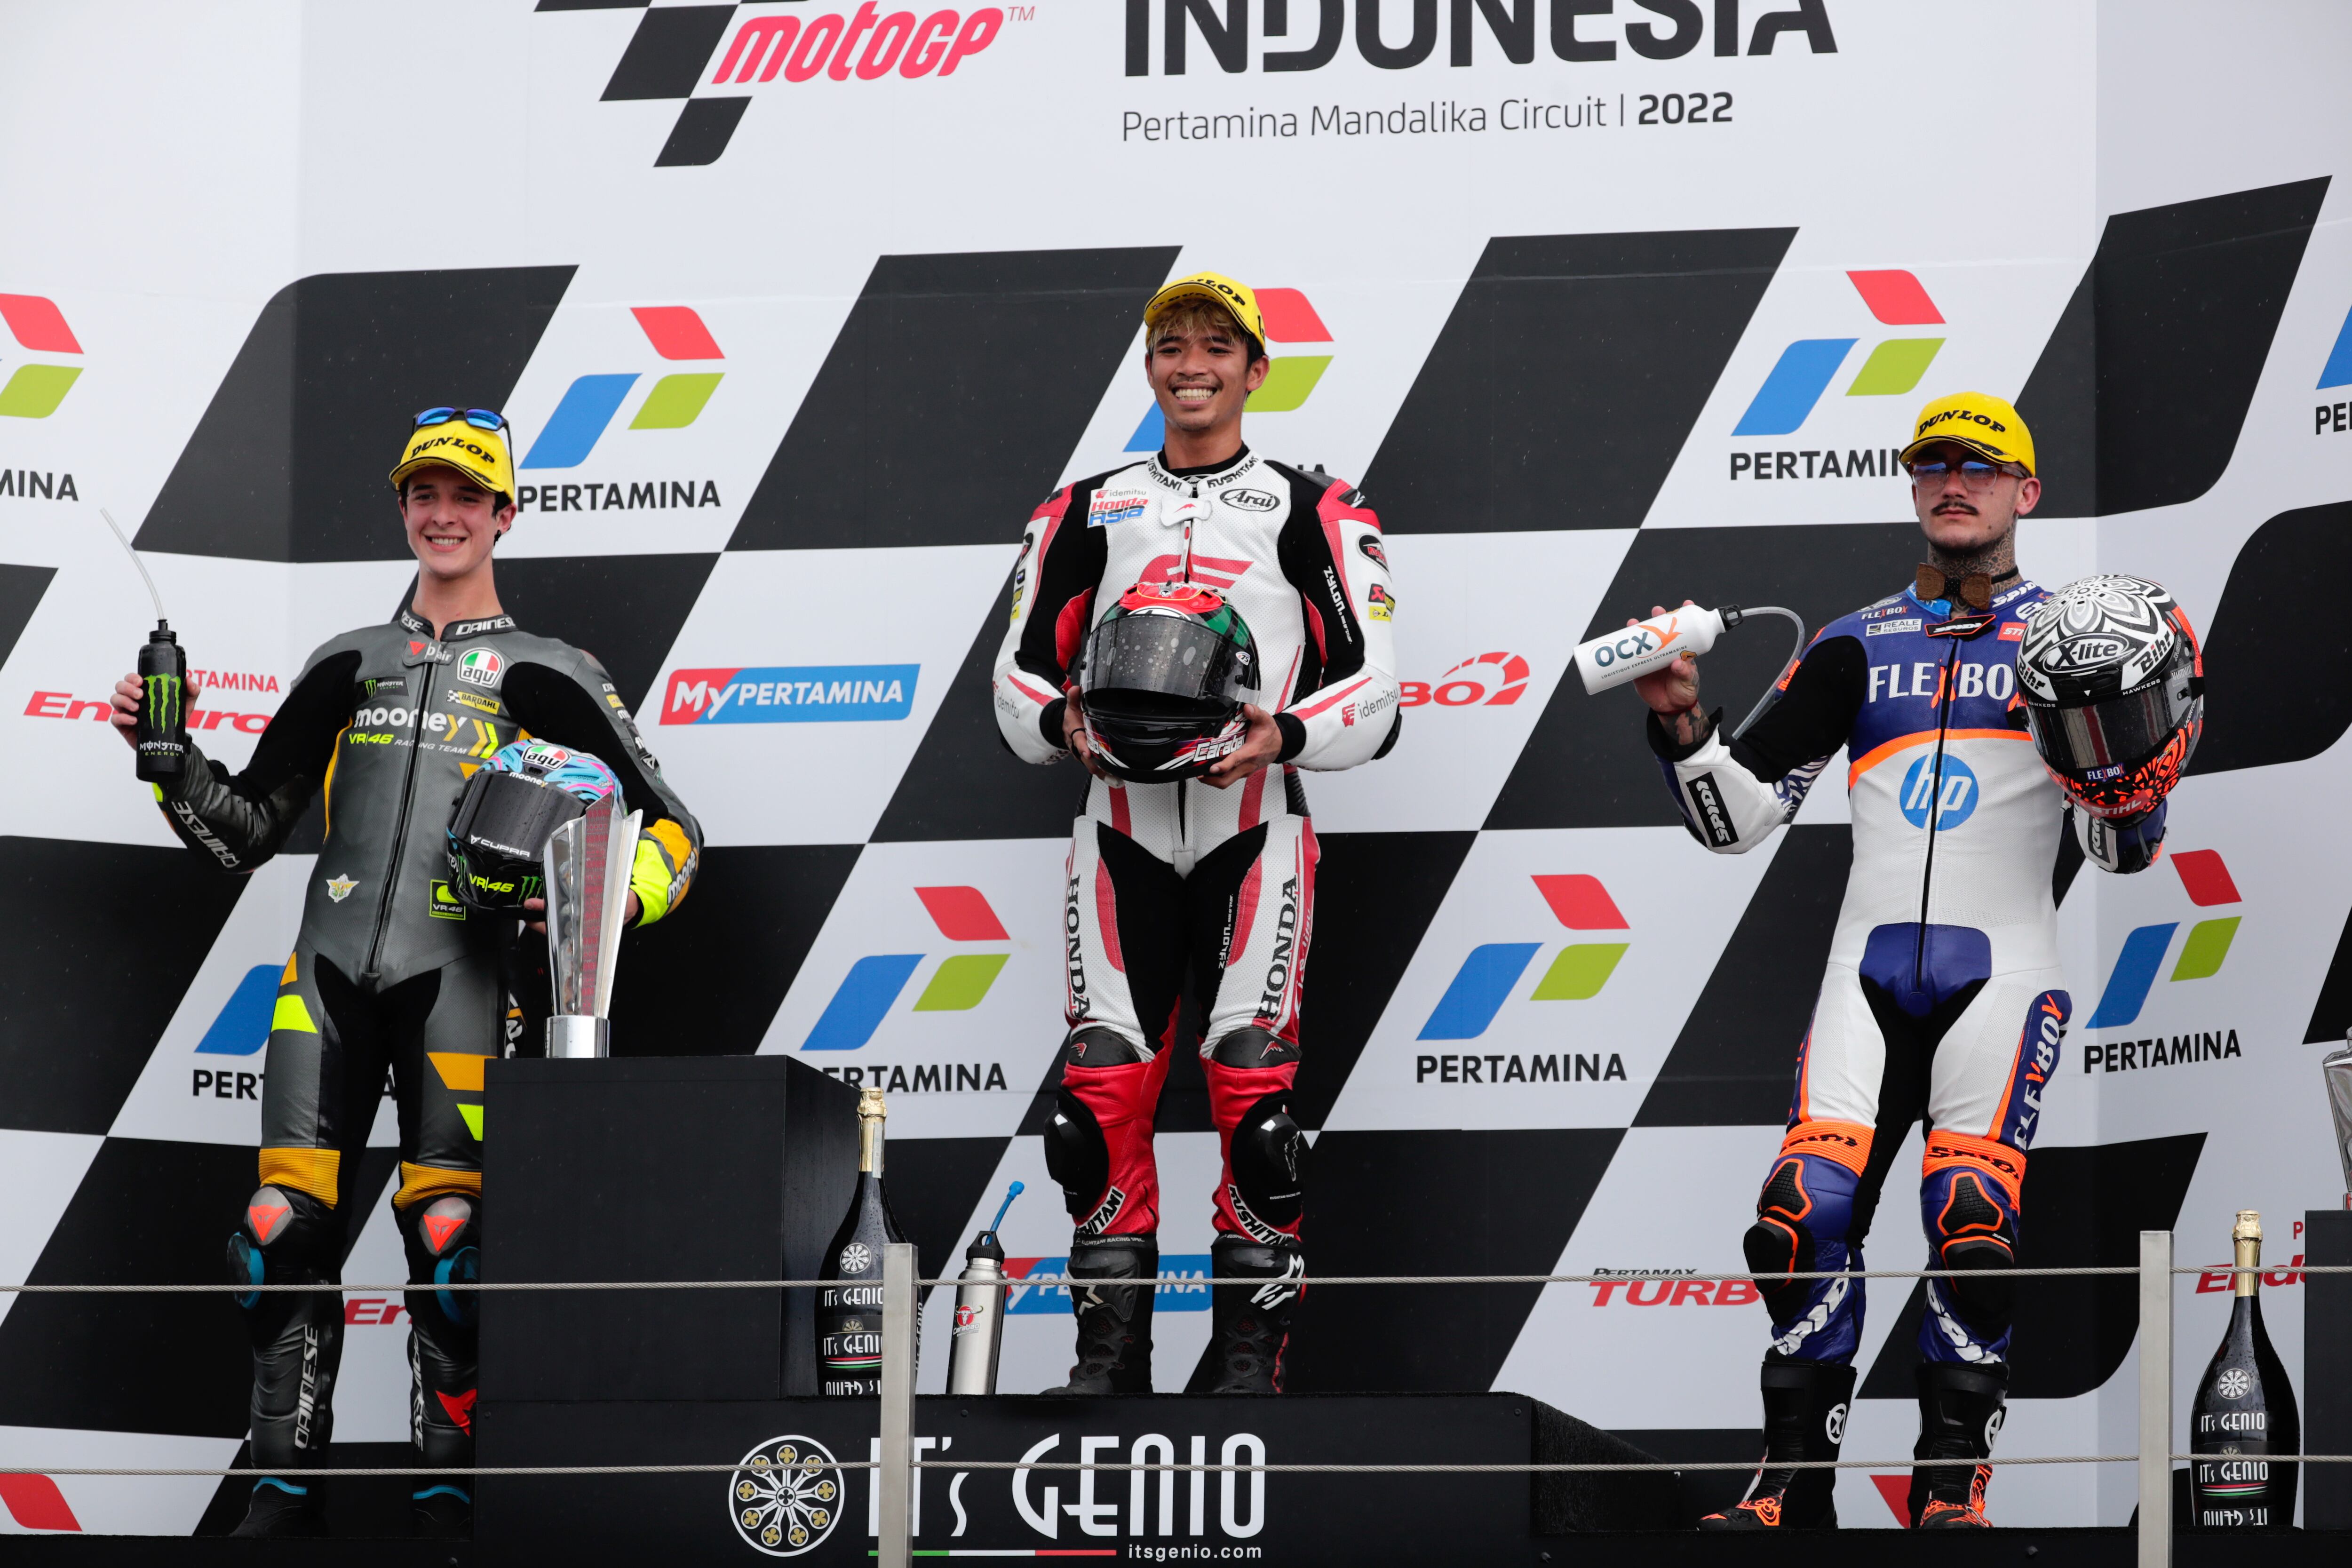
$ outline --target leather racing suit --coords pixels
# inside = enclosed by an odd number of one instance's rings
[[[1715,727],[1696,747],[1676,745],[1653,713],[1649,740],[1691,834],[1716,853],[1746,853],[1790,819],[1840,747],[1847,752],[1853,861],[1812,1022],[1801,1049],[1786,1133],[1744,1245],[1752,1272],[1856,1269],[1883,1184],[1912,1121],[1926,1118],[1920,1215],[1937,1269],[2012,1268],[2027,1154],[2073,1007],[2059,969],[2053,868],[2069,811],[2027,735],[2014,673],[2027,611],[2048,594],[2011,573],[1980,614],[1907,590],[1824,626],[1741,735]],[[1917,1347],[1928,1367],[1965,1369],[1921,1381],[1963,1384],[1998,1408],[2011,1333],[2011,1280],[1927,1279]],[[1847,1391],[1864,1319],[1864,1282],[1832,1279],[1764,1285],[1774,1335],[1765,1365],[1768,1408],[1784,1363],[1838,1369]],[[2161,850],[2162,808],[2120,835],[2075,813],[2075,832],[2091,858],[2111,870],[2139,870]]]
[[[521,632],[509,616],[451,624],[437,640],[429,624],[404,607],[390,623],[341,635],[313,652],[239,774],[194,754],[179,782],[156,791],[173,832],[230,872],[249,872],[273,856],[320,791],[327,825],[295,947],[282,975],[268,1047],[257,1190],[229,1247],[239,1281],[335,1285],[343,1251],[342,1179],[366,1144],[388,1069],[396,1093],[401,1183],[394,1198],[411,1271],[412,1434],[429,1467],[471,1465],[477,1321],[472,1294],[431,1288],[472,1277],[481,1234],[482,1066],[505,1047],[512,1007],[500,963],[520,925],[468,910],[450,888],[445,830],[463,781],[503,744],[529,735],[597,755],[646,817],[631,871],[645,922],[662,918],[686,893],[699,858],[701,830],[665,783],[604,668],[576,647]],[[244,1295],[255,1357],[252,1464],[289,1472],[317,1462],[331,1436],[342,1315],[339,1291]],[[291,1478],[261,1482],[298,1495],[305,1489]]]
[[[1091,779],[1074,832],[1066,879],[1066,1024],[1062,1082],[1046,1152],[1077,1230],[1071,1271],[1153,1272],[1160,1202],[1151,1142],[1154,1110],[1177,1041],[1180,994],[1189,967],[1203,1030],[1198,1041],[1223,1161],[1213,1218],[1220,1272],[1277,1279],[1301,1272],[1300,1135],[1287,1104],[1299,1061],[1300,978],[1311,934],[1317,847],[1299,772],[1354,767],[1387,752],[1401,720],[1391,641],[1395,598],[1377,518],[1348,483],[1244,451],[1220,466],[1171,470],[1157,457],[1067,486],[1043,503],[1029,521],[1015,574],[1013,617],[993,671],[993,701],[1004,741],[1023,760],[1045,764],[1066,756],[1062,730],[1070,667],[1089,629],[1133,584],[1190,580],[1222,591],[1251,628],[1268,682],[1254,698],[1283,731],[1279,763],[1223,790],[1197,781],[1141,784]],[[1225,1369],[1232,1386],[1274,1387],[1293,1289],[1251,1291],[1213,1291],[1222,1341],[1248,1364]],[[1112,1381],[1149,1388],[1149,1296],[1124,1291],[1144,1353]]]

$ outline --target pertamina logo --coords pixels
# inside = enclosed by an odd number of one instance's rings
[[[1416,1037],[1426,1042],[1477,1039],[1494,1023],[1544,942],[1481,943],[1467,955]],[[1452,1083],[1607,1081],[1627,1078],[1620,1054],[1531,1056],[1423,1055],[1415,1058],[1415,1081]],[[1531,1002],[1587,1001],[1601,993],[1630,942],[1572,941],[1560,948],[1526,998]],[[1624,931],[1629,925],[1599,878],[1588,874],[1536,875],[1530,879],[1554,918],[1570,932]]]
[[[1329,353],[1270,355],[1267,379],[1245,400],[1246,412],[1263,414],[1296,411],[1307,402],[1334,357]],[[1330,344],[1331,334],[1307,297],[1299,290],[1283,287],[1256,289],[1256,298],[1266,329],[1269,352],[1275,344]],[[1124,449],[1130,452],[1157,452],[1164,442],[1164,415],[1155,401],[1150,405]]]
[[[866,1],[812,14],[723,5],[646,7],[601,94],[603,102],[683,100],[681,110],[654,163],[657,167],[703,166],[719,161],[758,90],[843,90],[891,79],[916,81],[953,77],[964,62],[988,49],[1007,24],[1033,22],[1035,5],[896,8]],[[611,0],[538,0],[540,12],[612,9]]]
[[[940,959],[908,1011],[915,1013],[970,1012],[986,999],[1010,956],[1012,939],[983,892],[971,886],[930,886],[912,889],[937,932],[958,948]],[[809,1052],[857,1050],[868,1044],[929,954],[923,952],[870,954],[856,960],[799,1047]],[[912,1067],[825,1069],[851,1084],[891,1090],[1000,1090],[1008,1087],[1000,1064],[933,1063]]]
[[[575,468],[587,461],[644,376],[638,371],[586,374],[573,378],[520,465],[524,471]],[[666,479],[550,483],[520,486],[519,510],[604,511],[720,505],[715,480]],[[629,431],[677,430],[695,425],[725,375],[719,369],[681,370],[658,376],[639,400],[626,426]],[[688,305],[634,306],[630,313],[656,354],[665,362],[713,363],[726,358],[700,315]]]
[[[1861,339],[1857,336],[1798,339],[1784,349],[1732,430],[1733,437],[1774,437],[1793,434],[1804,425]],[[1890,477],[1897,472],[1897,447],[1851,449],[1734,451],[1729,456],[1729,479],[1759,480]],[[1845,387],[1844,395],[1853,397],[1895,396],[1914,391],[1947,340],[1942,336],[1901,335],[1878,340]],[[1942,326],[1945,319],[1915,275],[1906,269],[1848,271],[1846,275],[1875,321],[1887,327]]]
[[[2316,387],[2322,391],[2352,386],[2352,311],[2347,313],[2324,365]],[[2345,433],[2352,428],[2352,402],[2340,400],[2315,405],[2314,434]]]
[[[2176,945],[2182,921],[2142,925],[2128,932],[2085,1027],[2093,1030],[2124,1028],[2137,1023],[2167,958],[2176,953],[2167,984],[2207,979],[2222,970],[2242,919],[2240,913],[2216,914],[2195,921]],[[2084,1071],[2126,1071],[2239,1058],[2242,1054],[2237,1030],[2228,1029],[2089,1043],[2084,1049]],[[2200,910],[2219,910],[2240,904],[2242,899],[2219,851],[2200,848],[2168,855],[2190,904]]]
[[[910,715],[920,666],[906,665],[744,668],[678,669],[671,674],[660,716],[662,725],[903,721]]]

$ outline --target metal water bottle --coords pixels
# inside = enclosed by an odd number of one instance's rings
[[[134,731],[137,779],[150,783],[173,783],[182,776],[188,754],[186,659],[169,624],[160,617],[152,633],[139,653],[137,669],[143,689]]]
[[[849,1208],[834,1238],[819,1277],[827,1283],[819,1289],[815,1315],[820,1394],[830,1396],[875,1396],[881,1392],[884,1247],[907,1239],[891,1212],[883,1185],[885,1098],[880,1089],[862,1089],[857,1109],[860,1124],[860,1170]]]
[[[2235,1288],[2229,1327],[2194,1395],[2190,1442],[2194,1524],[2200,1530],[2256,1530],[2289,1527],[2294,1521],[2297,1466],[2270,1459],[2269,1455],[2298,1453],[2301,1440],[2298,1408],[2291,1384],[2263,1327],[2259,1297],[2261,1226],[2258,1212],[2240,1211],[2233,1228]]]
[[[1014,1182],[991,1226],[980,1233],[967,1251],[967,1266],[960,1279],[951,1341],[947,1393],[959,1395],[984,1395],[995,1393],[1003,1342],[1003,1321],[1006,1302],[1005,1254],[997,1231],[1011,1203],[1024,1189],[1024,1184]]]

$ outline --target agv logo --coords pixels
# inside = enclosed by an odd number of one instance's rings
[[[1472,949],[1416,1037],[1423,1040],[1475,1039],[1486,1031],[1545,942],[1487,942]],[[1527,998],[1538,1002],[1586,1000],[1600,994],[1630,944],[1625,942],[1572,941],[1560,947]],[[1586,874],[1538,875],[1530,878],[1553,916],[1570,932],[1623,931],[1629,925],[1599,878]]]
[[[1797,340],[1785,348],[1735,426],[1733,436],[1781,436],[1800,429],[1861,339],[1850,336]],[[1901,336],[1878,341],[1845,388],[1846,396],[1881,396],[1908,394],[1917,386],[1946,340],[1942,337]],[[1906,269],[1850,271],[1846,274],[1876,322],[1888,327],[1941,326],[1945,320],[1916,278]]]
[[[578,467],[589,457],[643,375],[638,371],[586,374],[574,378],[520,466],[526,470]],[[719,370],[698,370],[662,374],[645,394],[628,425],[630,430],[681,429],[696,422],[724,375]],[[719,362],[725,356],[698,313],[690,306],[634,306],[631,312],[656,355],[669,362]]]
[[[1269,365],[1266,380],[1246,399],[1245,409],[1252,413],[1294,412],[1307,402],[1334,357],[1330,353],[1273,354],[1275,345],[1329,345],[1332,337],[1313,306],[1300,290],[1270,287],[1256,290],[1256,299],[1266,328]],[[1156,402],[1150,404],[1124,449],[1130,452],[1157,452],[1164,441],[1164,415]]]
[[[2173,952],[2180,921],[2139,926],[2128,933],[2086,1026],[2093,1029],[2130,1026],[2138,1018],[2167,957]],[[2197,920],[2180,943],[2167,984],[2208,978],[2222,969],[2242,918],[2233,913]],[[2168,857],[2192,904],[2203,910],[2240,904],[2242,899],[2220,854],[2212,849],[2180,851]]]
[[[0,316],[17,347],[33,354],[82,356],[83,351],[55,301],[44,297],[0,293]],[[82,372],[80,363],[17,363],[0,387],[0,416],[37,419],[47,417],[55,412]]]
[[[978,1006],[988,994],[1009,957],[1011,938],[984,895],[973,886],[917,887],[914,891],[939,933],[959,948],[940,960],[909,1010],[916,1012],[967,1011]],[[917,952],[866,955],[855,962],[799,1048],[804,1051],[855,1050],[868,1043],[929,954]]]

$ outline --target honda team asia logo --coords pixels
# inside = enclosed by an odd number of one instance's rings
[[[1790,435],[1803,426],[1861,338],[1847,336],[1797,340],[1786,346],[1732,430],[1733,437]],[[1729,479],[1756,480],[1891,477],[1898,471],[1899,447],[1887,448],[1740,451],[1729,453]],[[1897,396],[1915,391],[1947,340],[1942,336],[1890,336],[1876,342],[1844,388],[1847,397]],[[1941,312],[1913,272],[1901,269],[1848,271],[1846,275],[1872,316],[1883,326],[1899,327],[1944,326]]]
[[[890,79],[918,81],[952,77],[965,61],[988,50],[1008,24],[1034,21],[1034,5],[901,9],[866,0],[818,12],[773,12],[762,5],[695,5],[646,6],[601,94],[603,102],[683,100],[682,110],[655,163],[656,167],[708,166],[722,156],[753,97],[761,91],[843,89]],[[541,13],[616,9],[610,0],[538,0]]]
[[[1496,49],[1510,65],[1529,65],[1538,58],[1539,13],[1549,25],[1539,33],[1552,58],[1575,64],[1617,60],[1621,41],[1632,57],[1671,60],[1690,55],[1706,41],[1717,58],[1742,54],[1741,0],[1716,0],[1705,9],[1695,0],[1633,0],[1642,16],[1630,16],[1615,31],[1608,0],[1455,0],[1443,23],[1436,1],[1311,0],[1127,0],[1124,44],[1127,76],[1165,75],[1181,76],[1196,61],[1232,74],[1251,69],[1253,36],[1267,42],[1255,63],[1266,73],[1313,71],[1331,64],[1348,45],[1365,63],[1383,70],[1405,69],[1435,60],[1453,67],[1469,66]],[[1824,0],[1792,0],[1757,16],[1746,36],[1746,55],[1769,55],[1781,34],[1801,34],[1813,54],[1838,52]]]
[[[1307,402],[1334,356],[1328,353],[1270,356],[1267,377],[1258,389],[1247,396],[1245,411],[1262,414],[1295,411]],[[1295,289],[1268,288],[1256,290],[1256,299],[1266,330],[1269,349],[1276,344],[1330,344],[1333,337],[1305,294]],[[1131,452],[1159,451],[1164,441],[1164,415],[1155,400],[1148,408],[1124,450]]]
[[[1452,1041],[1478,1038],[1491,1026],[1543,942],[1480,943],[1466,957],[1416,1037],[1422,1040]],[[1535,1056],[1422,1055],[1415,1058],[1415,1082],[1435,1079],[1444,1083],[1622,1081],[1627,1076],[1619,1053]],[[1601,994],[1630,943],[1571,942],[1559,951],[1527,998],[1537,1002],[1588,1000]],[[1534,875],[1531,879],[1555,919],[1570,931],[1623,931],[1629,925],[1599,878],[1587,874]]]

